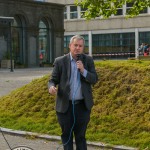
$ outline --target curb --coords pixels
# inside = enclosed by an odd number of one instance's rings
[[[32,132],[28,132],[24,131],[16,130],[11,129],[3,128],[0,127],[1,132],[5,133],[6,134],[14,135],[19,136],[32,136],[36,138],[48,140],[53,141],[61,141],[61,137],[59,136],[52,136],[45,134],[41,134]],[[137,148],[122,146],[110,146],[110,145],[99,142],[93,142],[87,141],[87,143],[88,145],[97,147],[101,148],[105,148],[111,150],[109,149],[114,150],[138,150]]]

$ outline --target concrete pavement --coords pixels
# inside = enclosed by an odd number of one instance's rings
[[[13,90],[22,86],[29,83],[30,82],[34,79],[39,78],[47,74],[51,74],[50,73],[52,69],[53,68],[29,68],[25,69],[14,69],[14,72],[10,72],[10,69],[0,69],[0,96],[6,95],[7,94]]]
[[[34,150],[63,150],[63,146],[61,145],[60,138],[61,137],[57,136],[44,135],[30,132],[18,131],[13,130],[9,129],[1,128],[2,131],[4,131],[0,133],[0,150],[12,150],[17,147],[23,146],[31,148]],[[101,150],[103,149],[97,146],[95,146],[91,143],[88,143],[88,150]],[[27,150],[25,149],[16,149],[19,150]],[[3,136],[4,134],[4,138]],[[6,138],[6,142],[5,140]],[[8,145],[7,143],[8,141]],[[100,144],[99,142],[98,144]],[[75,148],[75,145],[74,146]]]

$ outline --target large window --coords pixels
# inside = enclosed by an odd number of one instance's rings
[[[139,35],[139,42],[140,44],[145,43],[149,44],[150,46],[150,32],[140,32]]]
[[[53,49],[52,39],[52,35],[51,22],[48,22],[47,19],[44,18],[40,20],[39,25],[39,53],[38,51],[39,55],[39,58],[40,66],[43,66],[43,64],[48,64],[52,62],[52,56],[54,52],[52,51]]]
[[[129,57],[131,53],[134,53],[135,49],[135,34],[133,33],[115,33],[113,34],[98,34],[92,35],[93,50],[93,54],[102,54],[117,55],[124,56],[126,53]]]
[[[47,28],[44,22],[41,20],[39,24],[39,53],[40,63],[45,63],[47,60]]]

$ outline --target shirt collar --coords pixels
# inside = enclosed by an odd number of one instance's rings
[[[70,61],[74,60],[70,52]]]

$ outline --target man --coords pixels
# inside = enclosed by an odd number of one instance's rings
[[[51,78],[49,81],[49,93],[53,95],[57,94],[56,103],[56,110],[58,121],[60,125],[62,130],[62,134],[61,136],[63,145],[65,150],[73,150],[73,134],[74,132],[76,146],[76,150],[87,150],[87,146],[85,136],[86,131],[88,122],[89,122],[90,118],[91,109],[93,105],[92,92],[91,85],[96,83],[98,79],[97,80],[97,75],[92,57],[83,54],[84,46],[85,42],[83,37],[79,35],[75,35],[70,39],[69,50],[70,48],[70,53],[64,56],[56,58]],[[56,87],[58,84],[58,88]]]

